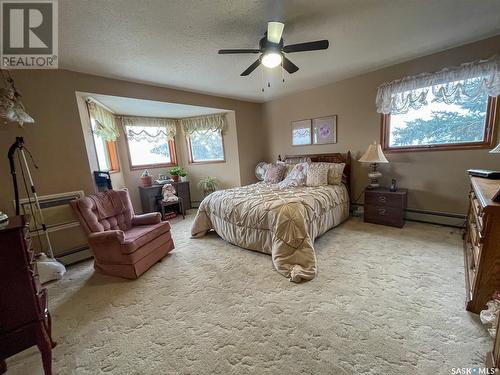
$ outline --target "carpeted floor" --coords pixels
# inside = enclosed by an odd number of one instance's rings
[[[54,336],[59,345],[54,349],[54,373],[59,374],[286,374],[450,374],[455,367],[482,366],[484,354],[492,344],[477,316],[464,311],[463,265],[460,233],[452,229],[409,222],[403,230],[368,224],[354,218],[327,233],[315,242],[320,273],[314,281],[294,285],[273,270],[270,256],[241,249],[226,243],[213,234],[201,239],[189,239],[189,228],[195,215],[191,214],[184,221],[177,219],[172,223],[176,250],[135,282],[94,274],[91,261],[71,267],[65,279],[49,286],[51,309],[54,321]],[[33,348],[8,359],[8,374],[42,374],[39,353]]]

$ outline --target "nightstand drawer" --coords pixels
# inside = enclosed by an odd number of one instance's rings
[[[367,190],[365,193],[365,204],[372,205],[377,205],[391,207],[404,208],[406,199],[406,195],[400,194],[388,193],[375,191],[371,191]]]
[[[366,222],[385,225],[400,227],[404,227],[404,212],[402,208],[365,204],[364,211],[364,221]]]

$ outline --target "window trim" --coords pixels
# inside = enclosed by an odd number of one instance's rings
[[[117,141],[104,141],[108,155],[110,165],[110,169],[107,171],[111,174],[115,173],[119,173],[121,171],[118,153]],[[91,134],[92,142],[94,150],[96,156],[97,166],[100,171],[101,167],[99,164],[99,160],[97,154],[97,149],[96,142],[94,138],[95,134],[92,125],[92,120],[97,121],[93,119],[87,105],[87,111],[89,118],[89,123]]]
[[[450,144],[426,145],[415,145],[399,147],[393,147],[389,146],[390,130],[390,114],[381,114],[380,141],[383,151],[389,153],[412,152],[453,150],[482,149],[492,148],[494,145],[496,125],[498,118],[498,110],[499,102],[498,97],[493,97],[489,96],[488,101],[485,122],[484,140],[480,142],[454,143]]]
[[[162,168],[167,168],[177,166],[177,160],[176,153],[175,140],[169,140],[168,142],[169,150],[171,157],[172,162],[168,163],[147,164],[141,165],[133,165],[132,163],[131,156],[128,139],[127,135],[125,133],[125,140],[126,146],[129,165],[131,171],[147,169]]]
[[[191,143],[190,135],[186,135],[186,142],[188,153],[188,164],[202,165],[203,164],[212,164],[225,163],[226,161],[225,147],[224,142],[224,138],[222,130],[219,130],[221,138],[222,143],[223,159],[217,160],[195,161],[193,159]]]
[[[118,149],[117,142],[115,141],[106,141],[106,147],[108,154],[111,170],[110,168],[109,173],[117,173],[121,171],[120,166],[118,154]]]

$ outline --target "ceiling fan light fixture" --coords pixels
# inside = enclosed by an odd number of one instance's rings
[[[261,61],[264,66],[268,68],[274,68],[282,64],[282,56],[280,53],[274,52],[269,52],[271,53],[266,53],[262,56],[262,60]]]

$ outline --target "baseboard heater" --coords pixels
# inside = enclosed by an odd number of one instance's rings
[[[66,265],[86,259],[92,256],[89,250],[86,237],[72,209],[69,204],[70,201],[84,196],[84,191],[73,191],[68,192],[39,196],[40,205],[52,244],[55,257]],[[48,248],[43,236],[37,236],[37,232],[41,234],[40,220],[30,220],[30,230],[33,241],[33,246],[36,250],[43,251]],[[28,199],[21,199],[20,202],[21,213],[31,215],[30,202]]]
[[[73,264],[92,258],[93,256],[88,246],[81,246],[61,252],[57,257],[60,262],[67,266]]]
[[[421,222],[426,223],[446,226],[458,228],[464,228],[465,225],[466,215],[460,214],[437,211],[408,208],[405,211],[405,219],[409,221]],[[362,214],[358,208],[360,207],[364,207],[364,203],[351,203],[351,212],[356,215],[356,213]]]

